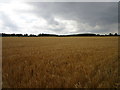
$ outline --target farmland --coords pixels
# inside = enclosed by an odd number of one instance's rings
[[[3,37],[2,40],[2,72],[3,88],[115,88],[119,85],[118,78],[118,37]]]

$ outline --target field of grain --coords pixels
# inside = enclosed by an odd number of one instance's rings
[[[118,78],[118,37],[3,37],[2,40],[2,72],[3,88],[115,88],[119,85]]]

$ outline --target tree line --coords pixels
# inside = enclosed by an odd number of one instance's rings
[[[11,34],[1,33],[0,36],[5,37],[38,37],[49,36],[60,37],[64,37],[75,36],[120,36],[120,35],[118,35],[118,33],[111,34],[113,33],[111,33],[102,35],[100,34],[89,34],[91,33],[87,34],[75,34],[67,35],[63,35],[49,34],[44,34],[44,33],[36,35],[34,34],[28,34],[30,35],[26,34],[13,34],[15,33]]]

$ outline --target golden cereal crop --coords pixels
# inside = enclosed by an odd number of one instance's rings
[[[115,88],[119,86],[118,77],[118,37],[3,37],[2,40],[2,70],[3,88]]]

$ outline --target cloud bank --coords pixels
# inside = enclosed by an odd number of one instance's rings
[[[0,3],[0,33],[20,33],[37,34],[41,33],[58,34],[64,34],[91,33],[98,33],[103,34],[111,32],[112,33],[118,32],[118,3],[116,2],[31,2],[27,3],[23,2],[20,3],[16,2],[12,2],[10,3]]]

